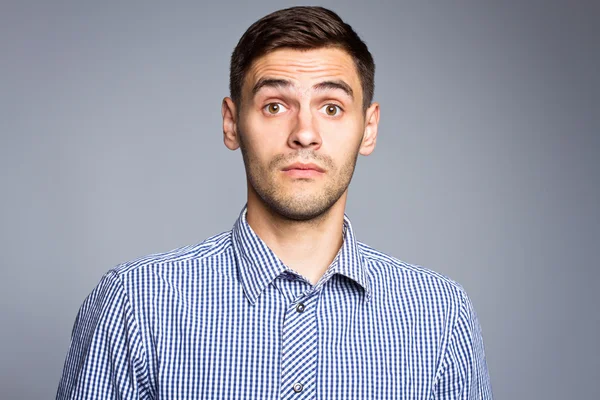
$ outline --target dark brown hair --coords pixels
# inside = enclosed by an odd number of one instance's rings
[[[241,97],[241,91],[245,76],[254,61],[264,55],[277,49],[286,48],[305,50],[329,47],[339,48],[347,52],[353,58],[362,86],[364,111],[372,103],[374,89],[374,77],[375,67],[373,59],[366,45],[359,37],[350,25],[346,24],[337,14],[330,10],[320,7],[299,6],[276,11],[262,18],[250,26],[240,39],[231,56],[230,73],[230,96],[239,108]]]

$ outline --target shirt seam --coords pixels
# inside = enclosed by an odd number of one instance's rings
[[[141,332],[140,325],[135,313],[134,308],[122,277],[113,269],[111,273],[118,284],[123,293],[125,305],[131,314],[132,324],[132,333],[140,346],[139,354],[142,362],[142,365],[146,370],[142,376],[143,380],[139,381],[138,394],[143,391],[150,392],[150,378],[148,366],[148,354]],[[136,378],[139,378],[139,368],[136,372]]]

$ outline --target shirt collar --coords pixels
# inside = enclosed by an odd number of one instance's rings
[[[285,271],[291,271],[258,236],[252,229],[246,220],[247,207],[244,207],[232,230],[233,248],[236,256],[239,276],[247,298],[253,304],[268,285],[277,277]],[[371,289],[369,283],[369,278],[366,268],[367,263],[363,258],[353,232],[349,218],[344,214],[344,241],[335,259],[317,285],[325,281],[335,274],[344,275],[359,284],[364,290],[367,302],[371,296]]]

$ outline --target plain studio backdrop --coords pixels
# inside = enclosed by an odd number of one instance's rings
[[[322,2],[351,24],[368,44],[377,63],[375,99],[381,103],[380,137],[371,157],[360,157],[350,191],[348,210],[359,240],[406,261],[433,269],[463,284],[473,300],[483,329],[488,364],[496,399],[600,399],[600,318],[598,250],[600,246],[600,43],[599,2],[565,1]],[[240,36],[251,23],[273,10],[295,5],[288,1],[263,0],[258,2],[124,2],[4,1],[0,6],[0,268],[0,399],[47,399],[55,396],[78,307],[107,270],[124,261],[194,243],[231,228],[246,200],[245,177],[240,153],[227,151],[222,142],[220,103],[228,91],[229,57]]]

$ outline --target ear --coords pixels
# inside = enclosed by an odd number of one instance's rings
[[[360,155],[367,156],[371,154],[375,148],[378,130],[378,126],[380,114],[380,108],[378,103],[373,103],[367,110],[365,114],[365,119],[366,123],[364,131],[363,137],[359,151]]]
[[[225,146],[231,150],[236,150],[240,145],[238,136],[237,131],[237,115],[236,106],[232,99],[228,97],[224,97],[222,104],[222,110],[223,126],[224,142]]]

